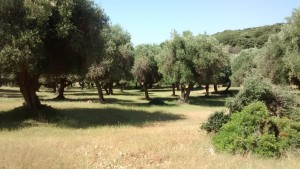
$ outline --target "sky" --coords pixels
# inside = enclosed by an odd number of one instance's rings
[[[118,24],[122,26],[124,30],[128,31],[131,35],[132,41],[134,45],[149,43],[156,43],[158,44],[170,38],[170,34],[174,29],[178,32],[182,32],[188,30],[196,34],[202,33],[212,34],[226,30],[234,30],[286,22],[286,18],[292,15],[293,10],[300,7],[300,0],[95,0],[95,3],[99,5],[109,17],[112,24]]]

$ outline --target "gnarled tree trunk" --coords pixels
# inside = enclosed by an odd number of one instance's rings
[[[183,84],[181,86],[181,95],[180,99],[184,101],[185,101],[185,88]]]
[[[209,96],[209,84],[206,84],[205,87],[205,92],[206,90],[205,95],[205,96]]]
[[[81,90],[83,90],[85,85],[85,82],[79,82],[79,84],[81,88]]]
[[[231,82],[229,82],[227,87],[224,91],[224,92],[228,92],[228,91],[231,86]]]
[[[32,76],[28,73],[27,72],[23,72],[18,75],[17,76],[17,82],[20,88],[20,92],[21,92],[24,98],[25,102],[24,106],[25,106],[31,109],[36,110],[42,107],[39,99],[37,95],[36,96],[36,92],[39,86],[38,79],[39,76]]]
[[[190,93],[193,88],[194,84],[193,83],[189,83],[188,87],[184,87],[186,86],[183,84],[181,84],[181,99],[182,101],[187,102],[189,99]]]
[[[218,93],[218,85],[216,84],[214,84],[214,89],[215,93]]]
[[[100,103],[105,103],[105,101],[103,95],[101,84],[100,85],[99,81],[95,80],[95,84],[98,91],[98,94]]]
[[[109,94],[112,95],[113,95],[113,83],[109,83],[108,86]]]
[[[177,83],[176,86],[177,90],[180,91],[181,89],[179,83]]]
[[[110,93],[108,89],[108,85],[106,83],[103,87],[103,88],[105,91],[108,96]]]
[[[144,92],[144,84],[143,86],[144,83],[143,82],[139,82],[141,90],[140,91],[140,92]]]
[[[176,96],[175,90],[176,86],[175,84],[172,84],[172,96]]]
[[[144,83],[143,86],[144,87],[145,99],[150,100],[150,98],[148,92],[148,84],[146,83]]]
[[[65,87],[69,86],[70,84],[71,86],[71,82],[64,78],[60,78],[59,83],[58,91],[58,95],[55,99],[63,100],[65,99],[64,95]]]

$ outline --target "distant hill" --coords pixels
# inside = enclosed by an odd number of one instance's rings
[[[246,49],[255,47],[260,48],[268,41],[268,37],[272,34],[273,34],[277,33],[281,31],[281,27],[285,24],[281,23],[277,23],[277,24],[251,28],[247,28],[242,30],[226,30],[222,32],[217,33],[213,35],[215,37],[222,43],[225,45],[229,45],[233,47],[237,47],[242,49]]]

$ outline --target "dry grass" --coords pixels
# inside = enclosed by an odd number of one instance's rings
[[[95,102],[97,98],[94,90],[82,91],[74,88],[66,93],[68,101],[60,102],[53,102],[54,94],[43,92],[39,93],[44,103],[58,109],[64,114],[66,119],[58,123],[40,123],[29,119],[21,122],[23,127],[11,128],[4,127],[0,132],[0,168],[126,168],[250,168],[299,168],[300,158],[294,155],[279,159],[263,159],[252,156],[243,157],[224,154],[215,154],[212,150],[209,135],[199,129],[200,123],[206,120],[209,115],[215,110],[224,109],[223,105],[225,98],[216,98],[212,99],[201,97],[203,91],[192,91],[192,101],[190,105],[185,104],[177,105],[176,98],[169,97],[170,91],[151,92],[153,97],[161,97],[169,105],[165,106],[147,106],[146,101],[142,99],[142,94],[134,90],[127,91],[122,95],[116,91],[117,95],[107,97],[107,104],[103,105]],[[10,92],[11,88],[1,88],[0,93],[1,112],[8,111],[22,104],[22,98],[16,93]],[[88,99],[93,101],[96,103],[89,103]]]

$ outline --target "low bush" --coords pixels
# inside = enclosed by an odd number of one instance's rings
[[[203,129],[207,131],[208,133],[213,132],[218,132],[221,127],[226,123],[229,121],[230,117],[230,115],[229,114],[225,114],[224,111],[218,111],[213,114],[209,116],[208,121],[204,123],[201,125],[201,129]]]
[[[278,157],[284,154],[287,149],[292,148],[299,148],[299,141],[300,137],[299,132],[299,123],[294,121],[287,118],[281,118],[273,116],[270,116],[267,106],[261,102],[254,102],[243,108],[241,112],[234,113],[231,117],[231,120],[222,127],[219,132],[214,135],[212,139],[214,145],[217,151],[223,151],[235,154],[246,154],[251,153],[256,154],[260,156],[273,157]]]
[[[245,79],[243,89],[233,98],[229,99],[226,103],[226,107],[228,107],[231,113],[238,112],[242,110],[246,106],[253,102],[258,101],[265,103],[267,107],[270,114],[275,116],[282,117],[296,118],[294,114],[299,114],[297,106],[299,102],[289,89],[277,86],[272,85],[269,79],[265,79],[259,75],[253,75]]]

